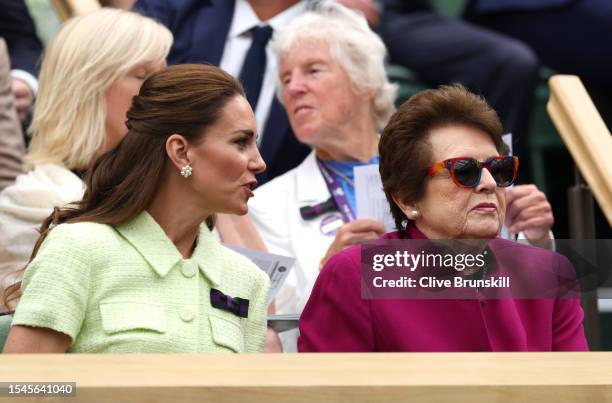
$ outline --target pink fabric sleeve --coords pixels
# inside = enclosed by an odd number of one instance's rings
[[[361,298],[360,248],[351,248],[335,256],[329,260],[319,275],[307,304],[301,316],[300,323],[300,336],[298,340],[298,351],[303,352],[372,352],[376,349],[369,301]]]

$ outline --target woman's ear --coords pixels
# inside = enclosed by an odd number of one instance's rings
[[[172,134],[167,138],[165,145],[167,154],[170,160],[175,166],[179,170],[183,168],[184,166],[189,165],[191,161],[189,160],[187,150],[188,152],[188,142],[186,138],[179,134]]]
[[[392,194],[392,198],[394,202],[402,211],[405,215],[407,219],[414,220],[418,219],[420,216],[420,211],[415,203],[406,203],[398,192]]]

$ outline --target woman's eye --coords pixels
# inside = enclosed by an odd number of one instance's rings
[[[234,143],[238,145],[240,149],[245,149],[248,144],[248,139],[247,138],[243,138],[236,140]]]

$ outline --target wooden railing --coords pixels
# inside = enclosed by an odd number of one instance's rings
[[[571,154],[580,172],[605,215],[610,225],[612,225],[612,138],[609,131],[580,80],[577,76],[563,75],[554,75],[549,82],[551,95],[547,107],[549,113],[562,138]]]
[[[0,355],[0,382],[76,382],[76,396],[49,401],[84,402],[241,402],[332,402],[352,403],[369,402],[542,402],[553,401],[557,403],[582,401],[612,402],[612,353],[595,352],[591,353],[442,353],[356,354],[180,355]],[[24,396],[18,400],[22,403],[40,401]]]

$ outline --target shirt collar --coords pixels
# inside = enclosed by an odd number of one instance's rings
[[[183,260],[182,256],[160,226],[148,212],[144,211],[128,222],[114,226],[116,230],[137,250],[155,272],[162,278],[166,276],[173,267]],[[214,257],[220,257],[220,246],[204,222],[200,227],[196,248],[192,255],[191,260],[198,265],[199,269],[214,285],[219,285],[221,270],[218,264],[202,265],[202,261],[222,262]]]
[[[320,171],[317,163],[315,151],[312,151],[300,165],[296,169],[296,195],[297,201],[301,204],[306,203],[321,202],[329,199],[330,195],[324,179]]]
[[[233,17],[229,33],[229,38],[234,38],[246,34],[248,31],[257,26],[266,24],[270,26],[275,30],[281,29],[290,21],[302,13],[306,10],[306,5],[303,0],[285,10],[267,21],[264,22],[260,21],[247,0],[237,0],[235,3]]]

